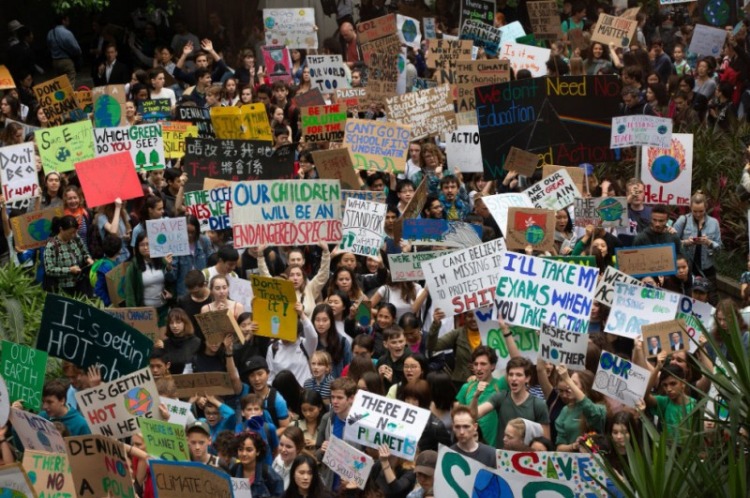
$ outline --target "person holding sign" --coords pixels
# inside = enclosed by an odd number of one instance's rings
[[[135,251],[125,275],[125,299],[127,307],[156,307],[158,314],[158,324],[160,328],[166,326],[169,308],[167,302],[173,298],[173,287],[176,281],[176,269],[172,266],[173,256],[169,254],[163,258],[151,259],[148,239],[144,229],[135,239]]]
[[[488,401],[493,394],[509,388],[504,378],[496,379],[492,376],[498,360],[497,352],[488,346],[480,345],[472,352],[471,357],[475,380],[464,383],[455,400],[460,404],[469,405],[479,384],[483,382],[487,385],[479,399],[480,403]],[[490,412],[478,422],[487,445],[495,446],[498,420],[496,412]]]
[[[594,380],[594,376],[591,372],[584,370],[575,372],[570,376],[566,365],[557,365],[556,369],[560,378],[558,389],[560,400],[566,403],[555,422],[557,433],[557,451],[574,452],[579,451],[578,438],[584,432],[593,430],[600,434],[604,434],[607,412],[606,405],[593,402],[590,398],[591,390]]]
[[[54,218],[52,222],[51,237],[46,245],[44,262],[45,276],[45,289],[49,291],[61,291],[71,295],[78,293],[89,295],[90,289],[87,268],[94,264],[86,246],[78,234],[78,224],[73,216],[67,215],[60,218]]]
[[[694,410],[696,401],[685,393],[686,386],[682,369],[675,365],[664,365],[667,355],[667,351],[662,351],[657,357],[657,364],[651,375],[646,391],[645,402],[652,412],[658,415],[670,439],[680,438],[679,432],[685,432],[690,431],[691,424],[686,420]],[[667,395],[652,395],[652,390],[658,376],[659,380],[660,390]]]
[[[230,473],[233,477],[247,479],[250,483],[251,491],[253,498],[264,498],[279,497],[284,494],[283,480],[268,464],[264,463],[264,456],[269,449],[259,434],[251,431],[246,431],[239,434],[235,439],[238,444],[236,452],[237,462],[230,469]]]
[[[229,286],[228,279],[222,275],[216,275],[210,279],[209,287],[213,301],[205,305],[201,309],[201,313],[220,310],[230,310],[233,316],[236,320],[244,311],[244,305],[235,301],[229,299]]]

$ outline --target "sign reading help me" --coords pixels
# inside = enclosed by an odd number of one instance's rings
[[[417,443],[429,419],[430,411],[400,401],[360,390],[356,395],[348,416],[344,432],[344,440],[376,449],[383,444],[389,447],[392,455],[413,461],[416,455]]]

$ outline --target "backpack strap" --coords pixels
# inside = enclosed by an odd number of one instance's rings
[[[270,387],[268,396],[266,399],[266,408],[268,411],[274,424],[278,426],[278,415],[276,411],[275,403],[277,394],[276,388]]]

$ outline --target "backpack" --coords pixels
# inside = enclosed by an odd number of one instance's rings
[[[103,242],[101,231],[94,222],[93,217],[87,214],[88,231],[87,232],[87,239],[86,243],[93,260],[98,260],[104,257]]]
[[[273,423],[278,427],[279,422],[278,415],[276,411],[275,403],[276,399],[277,392],[275,388],[271,387],[269,390],[269,393],[265,401],[266,403],[265,409],[267,410],[271,418]]]
[[[89,273],[89,280],[93,289],[95,287],[98,280],[98,271],[107,259],[103,258],[101,259],[97,259],[92,266]]]

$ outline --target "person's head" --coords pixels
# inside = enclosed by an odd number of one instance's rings
[[[457,178],[453,175],[445,175],[440,181],[440,189],[447,202],[454,202],[458,196],[460,185],[460,183]]]
[[[472,444],[475,440],[477,432],[477,423],[475,415],[469,406],[462,405],[456,405],[451,411],[452,424],[455,440],[459,446],[464,446]]]
[[[708,302],[708,297],[710,288],[710,284],[708,280],[703,277],[695,276],[692,282],[691,293],[692,298],[697,301],[704,302]]]
[[[264,415],[263,408],[263,399],[258,394],[250,393],[240,398],[240,403],[241,413],[244,420],[248,420],[253,417]]]
[[[425,378],[428,372],[428,363],[426,358],[422,354],[416,353],[406,357],[403,363],[404,376],[406,383],[412,383]],[[428,389],[428,397],[429,395],[429,387]]]
[[[684,373],[682,369],[679,366],[670,364],[663,367],[660,374],[659,384],[664,393],[673,403],[681,400],[685,392]]]
[[[442,371],[428,373],[427,380],[430,385],[432,402],[435,404],[435,407],[441,410],[450,410],[458,393],[449,373]]]
[[[586,4],[579,2],[577,2],[572,4],[571,14],[575,21],[575,22],[579,22],[585,17],[586,13]]]
[[[398,324],[404,331],[404,336],[409,344],[418,344],[422,339],[422,331],[421,333],[422,324],[421,320],[417,316],[417,315],[411,312],[406,312],[400,317]]]
[[[374,338],[367,334],[359,334],[352,340],[352,353],[354,358],[363,358],[370,362],[373,355],[375,344]]]
[[[396,186],[396,192],[399,199],[402,203],[407,204],[413,197],[416,189],[414,184],[411,180],[403,179],[404,180],[399,180]]]
[[[690,266],[687,257],[683,255],[679,255],[676,259],[676,270],[677,268],[676,278],[683,282],[687,282],[690,274]]]
[[[598,237],[593,239],[590,246],[590,254],[598,257],[605,258],[608,254],[608,249],[606,241],[602,237]]]
[[[375,307],[375,322],[381,330],[385,330],[395,324],[397,313],[396,307],[392,303],[382,302]]]
[[[526,434],[526,424],[522,418],[516,418],[509,421],[506,425],[503,437],[503,449],[513,451],[522,451],[526,449],[526,446],[524,442]]]
[[[632,108],[640,103],[640,93],[638,89],[632,86],[625,86],[622,91],[621,94],[623,102],[627,108]]]
[[[599,42],[593,42],[590,48],[590,59],[598,60],[600,59],[609,60],[609,51],[608,47],[604,44]]]
[[[444,210],[444,206],[442,202],[439,197],[433,194],[429,194],[426,199],[423,210],[422,215],[424,218],[437,219],[443,219],[445,216]]]
[[[17,120],[20,120],[21,104],[19,99],[9,94],[5,94],[0,100],[0,114],[5,117]]]
[[[562,76],[569,74],[570,70],[569,64],[564,60],[562,56],[558,54],[555,54],[550,56],[546,63],[547,75],[551,77]]]
[[[58,172],[49,172],[45,177],[45,183],[44,188],[47,194],[52,197],[61,197],[62,191],[61,189],[63,182],[62,178]]]
[[[76,218],[70,215],[64,215],[66,216],[52,218],[51,235],[55,236],[64,242],[69,242],[75,238],[79,227]]]
[[[223,82],[222,87],[222,93],[224,98],[230,99],[234,98],[237,94],[238,84],[238,79],[234,77],[229,77]]]
[[[299,427],[290,425],[286,427],[279,438],[278,453],[285,465],[291,464],[304,448],[305,444],[304,434]]]
[[[404,330],[396,325],[392,325],[383,331],[383,345],[388,352],[389,352],[392,359],[397,359],[404,355],[406,346],[406,342],[403,331]]]
[[[351,296],[353,296],[359,293],[359,286],[355,276],[350,268],[340,267],[336,269],[333,275],[333,286],[331,290],[339,290]]]
[[[332,364],[332,359],[330,354],[326,351],[319,350],[314,352],[310,359],[310,367],[313,377],[317,379],[322,379],[323,377],[331,372]]]
[[[294,496],[317,497],[323,492],[324,484],[321,479],[318,467],[318,463],[314,457],[306,453],[297,456],[293,462],[290,471],[290,478],[289,487],[285,495]]]
[[[357,384],[351,379],[347,377],[341,377],[332,381],[330,385],[331,397],[330,396],[331,410],[340,418],[346,418],[351,407],[357,391]]]
[[[347,316],[352,305],[349,296],[345,293],[340,291],[336,291],[328,296],[326,302],[332,310],[334,315],[338,319],[343,319]]]
[[[262,438],[258,433],[251,431],[246,431],[236,435],[237,453],[237,457],[242,467],[255,469],[256,462],[262,461],[265,456],[266,451],[266,445]]]
[[[326,411],[324,403],[320,393],[312,389],[305,389],[302,393],[300,406],[301,416],[306,420],[308,424],[314,424],[316,427],[325,411]]]
[[[555,451],[555,447],[551,440],[543,436],[537,436],[539,437],[532,438],[529,445],[530,450],[536,452],[548,452]]]
[[[276,81],[272,86],[272,91],[274,100],[276,104],[282,106],[286,104],[286,101],[289,94],[289,89],[287,85],[282,81]]]
[[[477,322],[476,317],[474,311],[467,311],[461,315],[462,320],[465,327],[469,330],[478,330]]]
[[[227,277],[222,275],[215,275],[210,281],[209,288],[214,301],[224,301],[228,299],[229,295],[229,285]]]
[[[66,403],[67,391],[68,387],[65,382],[59,379],[53,379],[44,384],[42,392],[42,409],[47,412],[48,416],[56,418],[62,417],[69,411]]]
[[[193,296],[197,296],[202,294],[205,288],[206,284],[205,276],[201,270],[196,269],[188,271],[185,277],[184,283],[187,290],[189,294]]]
[[[649,103],[658,105],[662,106],[667,105],[669,101],[669,97],[665,83],[657,82],[654,83],[648,83],[646,94],[646,99]]]
[[[636,421],[631,412],[625,410],[621,410],[614,415],[611,419],[609,433],[613,446],[618,453],[624,453],[628,441],[630,440],[631,432],[634,428]]]
[[[651,50],[653,50],[656,55],[659,56],[663,53],[663,43],[661,39],[654,39],[651,44]]]
[[[492,379],[492,375],[496,367],[498,356],[494,349],[484,345],[480,345],[471,353],[471,360],[474,374],[479,382],[488,382]]]
[[[191,336],[194,334],[193,325],[191,320],[187,313],[182,308],[172,308],[169,313],[168,318],[167,336],[171,336],[182,337]]]
[[[416,480],[421,488],[427,491],[432,489],[434,484],[434,475],[437,464],[438,455],[436,451],[432,450],[426,450],[419,452],[416,458],[414,471],[416,476]]]
[[[578,387],[587,397],[590,395],[594,379],[594,375],[590,372],[586,370],[572,372],[570,375],[570,381]],[[558,391],[560,395],[560,399],[565,403],[574,403],[575,401],[570,388],[566,382],[558,381]]]
[[[211,444],[211,440],[210,427],[204,422],[200,421],[196,421],[186,427],[186,434],[191,460],[194,461],[203,462],[209,455],[208,451]]]
[[[239,100],[241,104],[251,104],[253,101],[253,87],[247,83],[246,85],[241,85],[239,92]]]
[[[239,252],[233,246],[226,245],[217,250],[218,260],[216,267],[219,273],[225,274],[233,272],[237,266],[239,258]]]
[[[421,144],[418,142],[410,142],[408,151],[409,153],[409,157],[412,162],[416,166],[420,166],[421,152]],[[398,191],[398,186],[397,189]]]
[[[663,233],[667,230],[668,226],[668,220],[669,212],[667,206],[659,204],[661,205],[656,205],[652,208],[651,217],[651,222],[650,226],[651,230],[655,233]]]
[[[203,67],[204,68],[199,68],[195,70],[196,87],[205,92],[211,85],[212,83],[211,71],[207,68]]]
[[[209,66],[210,61],[209,60],[209,54],[203,50],[199,50],[195,52],[194,60],[196,68],[210,71]],[[197,79],[197,73],[196,76]]]
[[[158,379],[163,377],[169,373],[169,369],[171,364],[167,352],[161,348],[154,348],[151,353],[149,360],[149,367],[154,378]]]
[[[642,181],[636,178],[632,178],[626,183],[627,199],[630,206],[639,210],[643,205],[645,201],[645,187]]]
[[[243,369],[244,377],[245,377],[255,393],[264,393],[268,386],[269,368],[265,358],[261,356],[253,356],[246,361]]]
[[[370,191],[379,192],[383,192],[387,184],[388,184],[386,175],[382,172],[376,171],[375,173],[368,175],[365,181],[367,186]]]
[[[356,39],[356,32],[353,25],[349,22],[345,22],[341,23],[339,29],[340,35],[348,44]]]
[[[383,396],[386,394],[382,378],[377,371],[369,370],[361,374],[361,375],[357,382],[358,389]]]
[[[255,51],[251,48],[244,48],[239,52],[238,59],[238,66],[247,69],[255,70]]]
[[[329,340],[331,340],[333,335],[337,334],[335,326],[335,319],[332,308],[326,304],[319,304],[313,309],[312,318],[313,326],[318,334],[325,337]]]
[[[337,268],[345,268],[353,272],[357,271],[358,264],[357,260],[356,255],[350,252],[344,252],[341,256],[338,263]]]
[[[674,103],[676,112],[681,113],[685,111],[689,107],[688,102],[688,96],[685,92],[680,89],[674,95],[672,99]]]
[[[705,194],[699,191],[692,195],[690,202],[690,209],[692,214],[696,221],[702,221],[706,215],[706,210],[707,206]]]
[[[206,89],[206,106],[210,108],[213,107],[217,107],[221,105],[221,101],[223,90],[222,86],[219,84],[213,84]]]
[[[421,153],[420,162],[421,166],[429,170],[434,170],[445,163],[445,156],[438,146],[433,143],[426,143],[421,146],[420,155]]]
[[[149,80],[152,90],[159,93],[164,86],[166,79],[166,72],[162,67],[158,67],[152,69],[149,73]]]
[[[696,73],[699,78],[711,77],[712,71],[712,63],[709,58],[704,58],[699,60],[696,66]]]
[[[531,362],[527,358],[517,357],[512,359],[507,363],[506,370],[506,376],[511,392],[512,393],[517,394],[526,390],[526,387],[531,378],[532,366]]]

